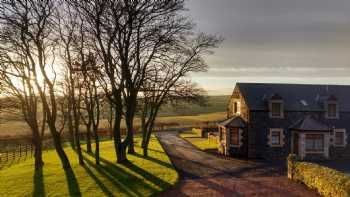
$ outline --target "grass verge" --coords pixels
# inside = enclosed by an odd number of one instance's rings
[[[198,148],[204,151],[210,151],[217,150],[217,143],[212,140],[207,139],[209,138],[204,138],[200,137],[200,135],[191,131],[181,132],[180,136]]]
[[[101,166],[95,165],[93,156],[84,152],[85,166],[80,166],[75,152],[70,148],[65,149],[70,159],[73,171],[64,171],[54,150],[49,150],[43,154],[45,165],[42,171],[34,171],[33,164],[33,158],[22,163],[0,171],[0,196],[100,196],[148,196],[155,195],[175,185],[178,179],[178,175],[172,164],[156,138],[152,136],[149,149],[149,158],[144,158],[141,154],[142,149],[138,146],[135,147],[137,155],[127,155],[131,163],[125,164],[116,164],[116,158],[112,141],[108,141],[101,143]],[[141,139],[136,137],[135,143],[139,144]]]

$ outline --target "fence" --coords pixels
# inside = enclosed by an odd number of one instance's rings
[[[0,139],[0,169],[2,169],[26,160],[34,156],[34,147],[29,136],[25,137],[23,136],[18,138],[14,138]],[[54,148],[54,143],[52,137],[49,135],[45,136],[42,143],[42,147],[43,151],[48,150]],[[109,133],[101,129],[98,133],[100,140],[104,140],[111,139],[111,137]],[[62,144],[67,144],[65,143],[70,142],[70,138],[68,134],[66,134],[61,136],[61,140]],[[86,139],[86,133],[80,133],[81,143],[85,143]],[[91,139],[92,143],[94,141],[94,137],[92,134]]]
[[[32,144],[20,144],[22,143],[16,144],[10,143],[6,143],[6,146],[2,145],[2,147],[0,150],[0,169],[7,167],[25,160],[29,158],[33,157],[34,148]]]

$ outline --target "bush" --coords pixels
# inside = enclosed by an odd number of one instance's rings
[[[294,162],[294,167],[292,179],[296,181],[304,183],[308,187],[315,190],[320,194],[327,197],[350,197],[350,177],[342,173],[330,168],[311,163],[303,162]]]

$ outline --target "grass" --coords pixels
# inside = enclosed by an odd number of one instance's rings
[[[204,151],[208,151],[217,149],[217,143],[212,140],[207,139],[209,138],[204,138],[200,137],[200,135],[191,131],[187,131],[180,134],[180,136],[198,148]]]
[[[54,150],[45,151],[43,156],[45,164],[43,170],[34,172],[33,165],[33,159],[24,162],[5,169],[0,171],[0,196],[99,196],[148,196],[155,195],[167,189],[175,184],[178,179],[178,175],[172,164],[156,138],[152,137],[150,144],[149,157],[145,159],[141,154],[141,147],[135,146],[137,154],[128,156],[130,163],[126,164],[115,164],[116,159],[112,141],[108,141],[101,143],[101,166],[95,165],[94,158],[90,155],[84,152],[85,166],[80,166],[75,152],[70,148],[65,149],[70,159],[73,170],[69,171],[64,171]],[[135,142],[139,144],[141,138],[135,138]]]

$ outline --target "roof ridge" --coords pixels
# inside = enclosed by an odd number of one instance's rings
[[[295,85],[312,86],[349,86],[350,88],[350,84],[315,84],[299,83],[268,83],[252,82],[236,82],[236,85]]]

